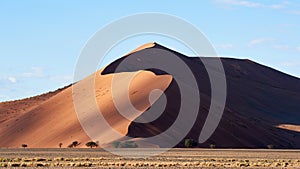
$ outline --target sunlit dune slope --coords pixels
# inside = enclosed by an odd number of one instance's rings
[[[111,89],[113,76],[117,76],[114,81],[117,85],[115,93],[119,95],[128,95],[132,105],[139,111],[131,113],[131,117],[137,117],[150,106],[149,96],[153,89],[159,89],[163,91],[168,87],[172,80],[172,76],[168,75],[156,75],[152,72],[148,71],[126,72],[108,75],[101,75],[101,70],[94,74],[63,90],[57,91],[54,96],[49,97],[45,97],[39,101],[37,106],[33,107],[26,112],[19,113],[0,124],[0,147],[19,147],[23,144],[28,144],[29,147],[58,147],[59,143],[63,143],[64,148],[75,140],[81,143],[78,147],[85,147],[85,143],[91,140],[83,130],[77,118],[73,103],[72,92],[72,87],[78,89],[74,95],[80,93],[89,99],[82,99],[82,106],[89,108],[95,100],[104,117],[111,126],[122,135],[125,136],[131,121],[123,117],[116,108],[113,103]],[[106,128],[94,129],[99,131],[102,139],[108,143],[121,138],[112,138]],[[94,94],[90,97],[84,93],[87,88],[91,86],[95,87]],[[130,105],[121,102],[121,111],[125,112]],[[154,99],[158,99],[159,95],[155,95]],[[124,84],[129,84],[129,90]],[[92,112],[96,114],[101,112]]]

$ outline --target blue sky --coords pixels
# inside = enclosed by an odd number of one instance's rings
[[[143,1],[139,0],[125,1],[68,1],[34,1],[30,0],[26,1],[2,0],[0,4],[0,55],[1,59],[0,66],[0,101],[19,99],[57,89],[72,82],[74,67],[81,50],[86,42],[95,32],[113,21],[128,15],[147,12],[159,12],[180,17],[194,25],[205,34],[215,47],[219,56],[242,58],[247,58],[295,76],[300,77],[300,2],[290,0],[267,0],[263,1],[237,0],[186,1],[172,0],[160,0]],[[150,37],[146,36],[128,40],[127,44],[114,49],[111,54],[117,58],[145,42],[155,41],[174,48],[181,52],[188,54],[190,52],[171,39],[156,36]]]

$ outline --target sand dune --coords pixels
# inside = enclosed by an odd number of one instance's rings
[[[75,140],[81,143],[78,147],[85,147],[84,144],[91,139],[84,131],[84,129],[80,124],[74,107],[72,95],[81,96],[79,106],[86,110],[83,116],[87,116],[87,123],[93,123],[92,115],[100,110],[106,120],[120,135],[115,135],[102,124],[98,129],[100,138],[108,145],[115,140],[121,140],[125,136],[131,136],[140,146],[151,147],[159,146],[164,147],[164,145],[154,145],[148,142],[144,142],[144,138],[162,133],[171,126],[177,117],[180,103],[180,92],[178,88],[178,81],[174,81],[173,76],[159,70],[153,69],[144,70],[144,66],[152,66],[151,56],[155,49],[159,49],[172,52],[189,66],[197,80],[198,89],[191,88],[191,91],[199,89],[201,102],[197,119],[191,131],[178,143],[177,147],[183,147],[185,138],[197,139],[208,113],[211,102],[211,86],[207,72],[199,57],[188,57],[155,43],[150,43],[142,46],[129,53],[124,57],[132,57],[124,69],[116,70],[116,68],[124,58],[120,58],[107,66],[75,84],[58,91],[27,99],[16,101],[0,103],[0,147],[20,147],[24,142],[30,147],[58,147],[58,143],[63,143],[64,148]],[[222,119],[217,129],[210,139],[199,146],[206,147],[213,143],[216,147],[237,148],[263,148],[271,144],[278,148],[300,148],[300,133],[298,129],[300,122],[300,80],[296,78],[248,60],[229,59],[221,58],[226,73],[228,90],[226,106]],[[165,109],[160,117],[151,122],[145,123],[132,122],[136,119],[143,119],[148,113],[149,106],[154,107],[162,98],[160,92],[151,95],[154,88],[163,91],[167,101]],[[118,106],[122,111],[118,111],[112,99],[119,100]],[[116,87],[112,93],[112,79],[116,80]],[[92,93],[84,92],[91,88],[95,88]],[[135,109],[126,101],[127,96]],[[178,80],[184,80],[184,74]],[[93,107],[92,103],[96,103],[97,107]],[[120,114],[126,114],[126,119]],[[73,94],[73,88],[77,89]],[[180,130],[174,130],[175,134]],[[215,59],[213,58],[201,58],[205,59]],[[153,96],[149,100],[149,95]]]
[[[1,123],[0,124],[0,147],[20,147],[23,143],[28,144],[29,147],[58,147],[58,143],[63,143],[63,147],[65,147],[76,140],[83,144],[78,147],[85,147],[85,143],[91,140],[84,132],[77,118],[72,99],[72,86],[70,86],[65,89],[56,93],[54,96],[41,98],[37,106],[17,114],[12,118]],[[131,116],[133,119],[137,117],[150,106],[149,97],[150,92],[154,89],[159,89],[164,91],[172,81],[172,76],[166,75],[158,76],[149,71],[128,72],[121,73],[114,75],[101,75],[101,70],[74,85],[79,88],[84,92],[85,89],[90,81],[95,81],[95,96],[102,113],[105,118],[110,125],[123,136],[126,136],[131,121],[119,114],[112,101],[111,86],[111,81],[114,76],[120,76],[116,82],[120,84],[119,88],[116,89],[118,94],[128,94],[131,102],[134,107],[140,111],[136,112],[132,112]],[[104,128],[99,128],[101,139],[106,140],[107,143],[121,138],[115,138]],[[82,102],[83,106],[88,107],[92,100],[86,100]],[[128,105],[122,105],[122,109],[126,111]],[[125,85],[127,83],[131,84],[128,91]],[[159,99],[157,95],[155,99]]]
[[[212,144],[218,147],[233,148],[264,148],[271,144],[278,148],[300,148],[300,133],[293,127],[286,127],[277,128],[276,126],[283,124],[292,124],[295,126],[300,126],[300,79],[296,78],[249,60],[221,58],[225,70],[227,81],[227,100],[225,109],[220,124],[210,139],[198,146],[203,147],[208,147]],[[154,46],[129,55],[127,61],[127,65],[121,69],[115,70],[124,58],[119,59],[112,63],[104,69],[103,74],[108,74],[125,71],[127,72],[140,70],[146,67],[150,67],[156,64],[151,57],[160,51],[156,49],[170,51],[185,62],[194,73],[198,84],[198,89],[194,88],[195,91],[200,90],[201,104],[196,122],[191,130],[185,138],[190,138],[197,140],[204,123],[206,119],[211,102],[211,86],[208,74],[201,60],[197,57],[188,57],[157,44]],[[128,136],[145,138],[157,135],[165,131],[173,124],[177,117],[180,103],[180,91],[176,81],[173,81],[165,92],[167,99],[167,105],[160,117],[150,123],[130,123]],[[177,147],[184,147],[184,139],[178,143]],[[177,80],[184,81],[184,74],[179,76]],[[153,69],[156,74],[166,74],[166,73]],[[201,57],[202,60],[211,60],[216,58],[209,58]],[[174,134],[181,131],[175,130]],[[151,107],[155,107],[156,103],[155,104]]]
[[[75,90],[75,96],[79,92],[83,94],[80,98],[79,106],[83,108],[82,112],[84,112],[83,116],[87,119],[84,123],[88,124],[92,124],[94,120],[93,116],[96,111],[92,104],[95,98],[88,95],[93,95],[94,93],[85,92],[87,87],[95,80],[95,94],[98,107],[108,124],[110,125],[106,126],[102,121],[96,122],[97,128],[100,134],[95,140],[100,141],[101,144],[105,144],[122,138],[127,135],[128,127],[131,123],[131,121],[138,117],[150,106],[149,95],[153,89],[159,89],[163,91],[168,87],[172,80],[172,76],[166,75],[158,76],[149,71],[128,72],[106,75],[101,75],[101,71],[85,79],[74,86],[78,90]],[[118,135],[114,135],[114,132],[110,130],[111,127],[118,132]],[[131,110],[129,102],[132,104],[137,111]],[[116,84],[116,86],[112,87],[113,77]],[[119,101],[119,109],[116,108],[117,101]],[[128,96],[130,100],[127,103],[125,98]],[[95,78],[95,76],[100,76],[100,78]],[[157,96],[154,100],[157,100],[159,96]],[[116,101],[114,103],[112,98]],[[125,85],[129,83],[129,86]]]
[[[69,86],[62,88],[57,90],[53,92],[49,92],[44,94],[33,97],[18,100],[14,101],[1,102],[0,105],[0,123],[1,123],[15,117],[19,115],[27,112],[37,107],[45,101],[53,96],[57,94]]]

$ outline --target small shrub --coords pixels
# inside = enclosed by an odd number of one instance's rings
[[[39,167],[45,167],[47,165],[43,163],[36,163],[36,166]]]
[[[80,143],[77,141],[73,141],[69,146],[68,144],[68,148],[73,148],[74,146],[74,148],[78,146]]]
[[[112,145],[114,148],[118,148],[120,144],[120,142],[118,141],[114,141],[113,143],[112,141]]]
[[[77,141],[73,141],[72,145],[74,146],[72,147],[75,147],[79,145],[80,143]]]
[[[27,144],[23,144],[21,145],[24,149],[28,147],[28,145]]]
[[[43,161],[47,161],[47,159],[45,158],[37,158],[36,161],[39,162]]]
[[[213,149],[217,146],[215,144],[211,144],[208,146],[212,149]]]
[[[88,162],[86,164],[85,162],[85,167],[91,167],[92,165],[92,163]]]
[[[26,163],[22,163],[21,162],[20,167],[27,167],[27,164]]]
[[[185,139],[185,147],[189,148],[196,147],[198,144],[198,142],[192,139]]]
[[[8,164],[7,163],[3,163],[2,162],[1,167],[8,167]]]
[[[20,163],[9,163],[9,166],[12,167],[20,167]]]
[[[116,141],[112,143],[113,147],[116,148],[136,148],[139,146],[133,141],[128,141],[120,142]]]
[[[22,161],[22,159],[20,158],[16,158],[11,161],[18,162]]]
[[[119,146],[121,148],[136,148],[139,146],[133,141],[124,141],[126,142],[121,142]]]
[[[62,148],[63,143],[59,143],[59,148]]]

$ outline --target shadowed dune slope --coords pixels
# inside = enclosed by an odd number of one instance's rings
[[[272,145],[277,148],[300,148],[300,134],[298,129],[300,125],[300,80],[296,78],[249,60],[245,60],[226,58],[221,58],[226,75],[227,81],[227,98],[225,110],[223,116],[219,125],[215,132],[209,140],[198,146],[203,147],[208,147],[211,143],[217,147],[240,148],[264,148],[268,145]],[[192,130],[187,134],[186,138],[198,139],[201,130],[206,119],[211,101],[211,86],[207,72],[203,64],[202,60],[212,60],[217,58],[193,57],[188,57],[157,44],[151,48],[148,48],[117,60],[104,69],[103,74],[107,74],[126,71],[127,72],[139,70],[149,67],[155,67],[155,63],[151,57],[159,54],[157,49],[170,52],[184,61],[191,69],[197,81],[201,99],[198,116]],[[173,80],[169,87],[165,92],[168,101],[165,109],[162,115],[157,119],[149,123],[132,123],[129,128],[130,129],[128,135],[134,137],[147,137],[156,135],[165,131],[171,126],[177,117],[181,102],[180,97],[180,92],[177,82]],[[167,74],[166,72],[156,69],[150,70],[158,74]],[[183,139],[177,146],[182,147],[185,145]],[[126,66],[119,66],[121,62],[125,61],[126,57]],[[180,76],[177,80],[184,81],[184,75]],[[210,68],[214,71],[214,66]],[[144,115],[148,114],[145,111]]]

